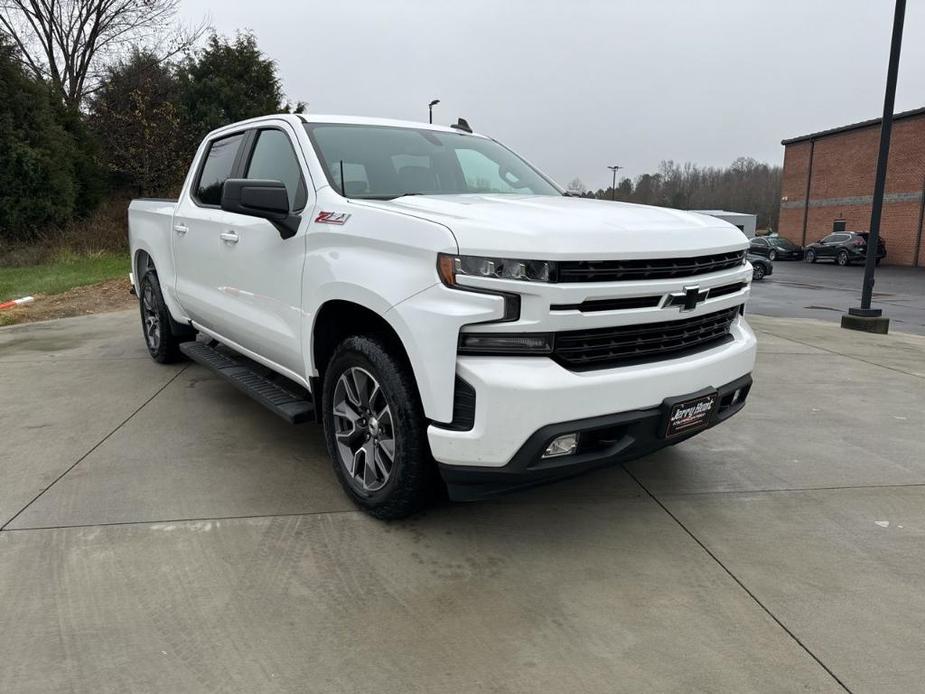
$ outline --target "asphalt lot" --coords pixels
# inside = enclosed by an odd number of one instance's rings
[[[813,264],[791,261],[776,261],[773,267],[773,274],[761,281],[753,283],[752,295],[749,305],[750,312],[763,315],[810,318],[838,322],[849,307],[860,305],[860,297],[864,268],[859,265],[841,267],[825,261]],[[884,265],[876,269],[872,306],[883,310],[884,315],[891,319],[891,329],[925,336],[925,268],[894,267]]]
[[[925,669],[925,338],[849,333],[825,322],[751,317],[760,337],[760,356],[750,403],[740,415],[695,439],[635,463],[484,503],[444,505],[405,522],[382,524],[354,510],[338,488],[316,427],[290,427],[196,365],[160,366],[147,359],[134,311],[0,329],[0,692],[33,692],[657,692],[922,691]]]

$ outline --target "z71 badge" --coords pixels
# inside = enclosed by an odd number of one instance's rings
[[[348,213],[339,212],[321,211],[316,217],[315,222],[318,223],[341,225],[345,224],[351,215]]]

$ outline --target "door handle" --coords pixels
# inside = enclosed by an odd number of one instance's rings
[[[187,226],[183,224],[175,224],[172,229],[179,235],[184,235],[190,230]]]
[[[239,237],[236,232],[232,231],[228,231],[220,233],[220,238],[224,241],[231,243],[236,243],[239,241]]]

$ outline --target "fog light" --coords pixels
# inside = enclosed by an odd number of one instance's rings
[[[572,433],[557,437],[548,445],[542,457],[547,458],[556,457],[574,454],[577,450],[578,440],[578,433]]]

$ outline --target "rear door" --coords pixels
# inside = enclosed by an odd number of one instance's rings
[[[765,256],[769,255],[769,242],[763,238],[753,238],[750,243],[750,252],[758,255]]]
[[[221,234],[233,225],[237,216],[221,210],[220,205],[222,185],[226,179],[234,177],[240,169],[247,132],[244,130],[216,137],[203,145],[203,153],[188,190],[181,195],[174,216],[172,229],[177,296],[187,315],[194,321],[205,328],[216,331],[226,322],[229,305],[221,264],[224,250]]]

